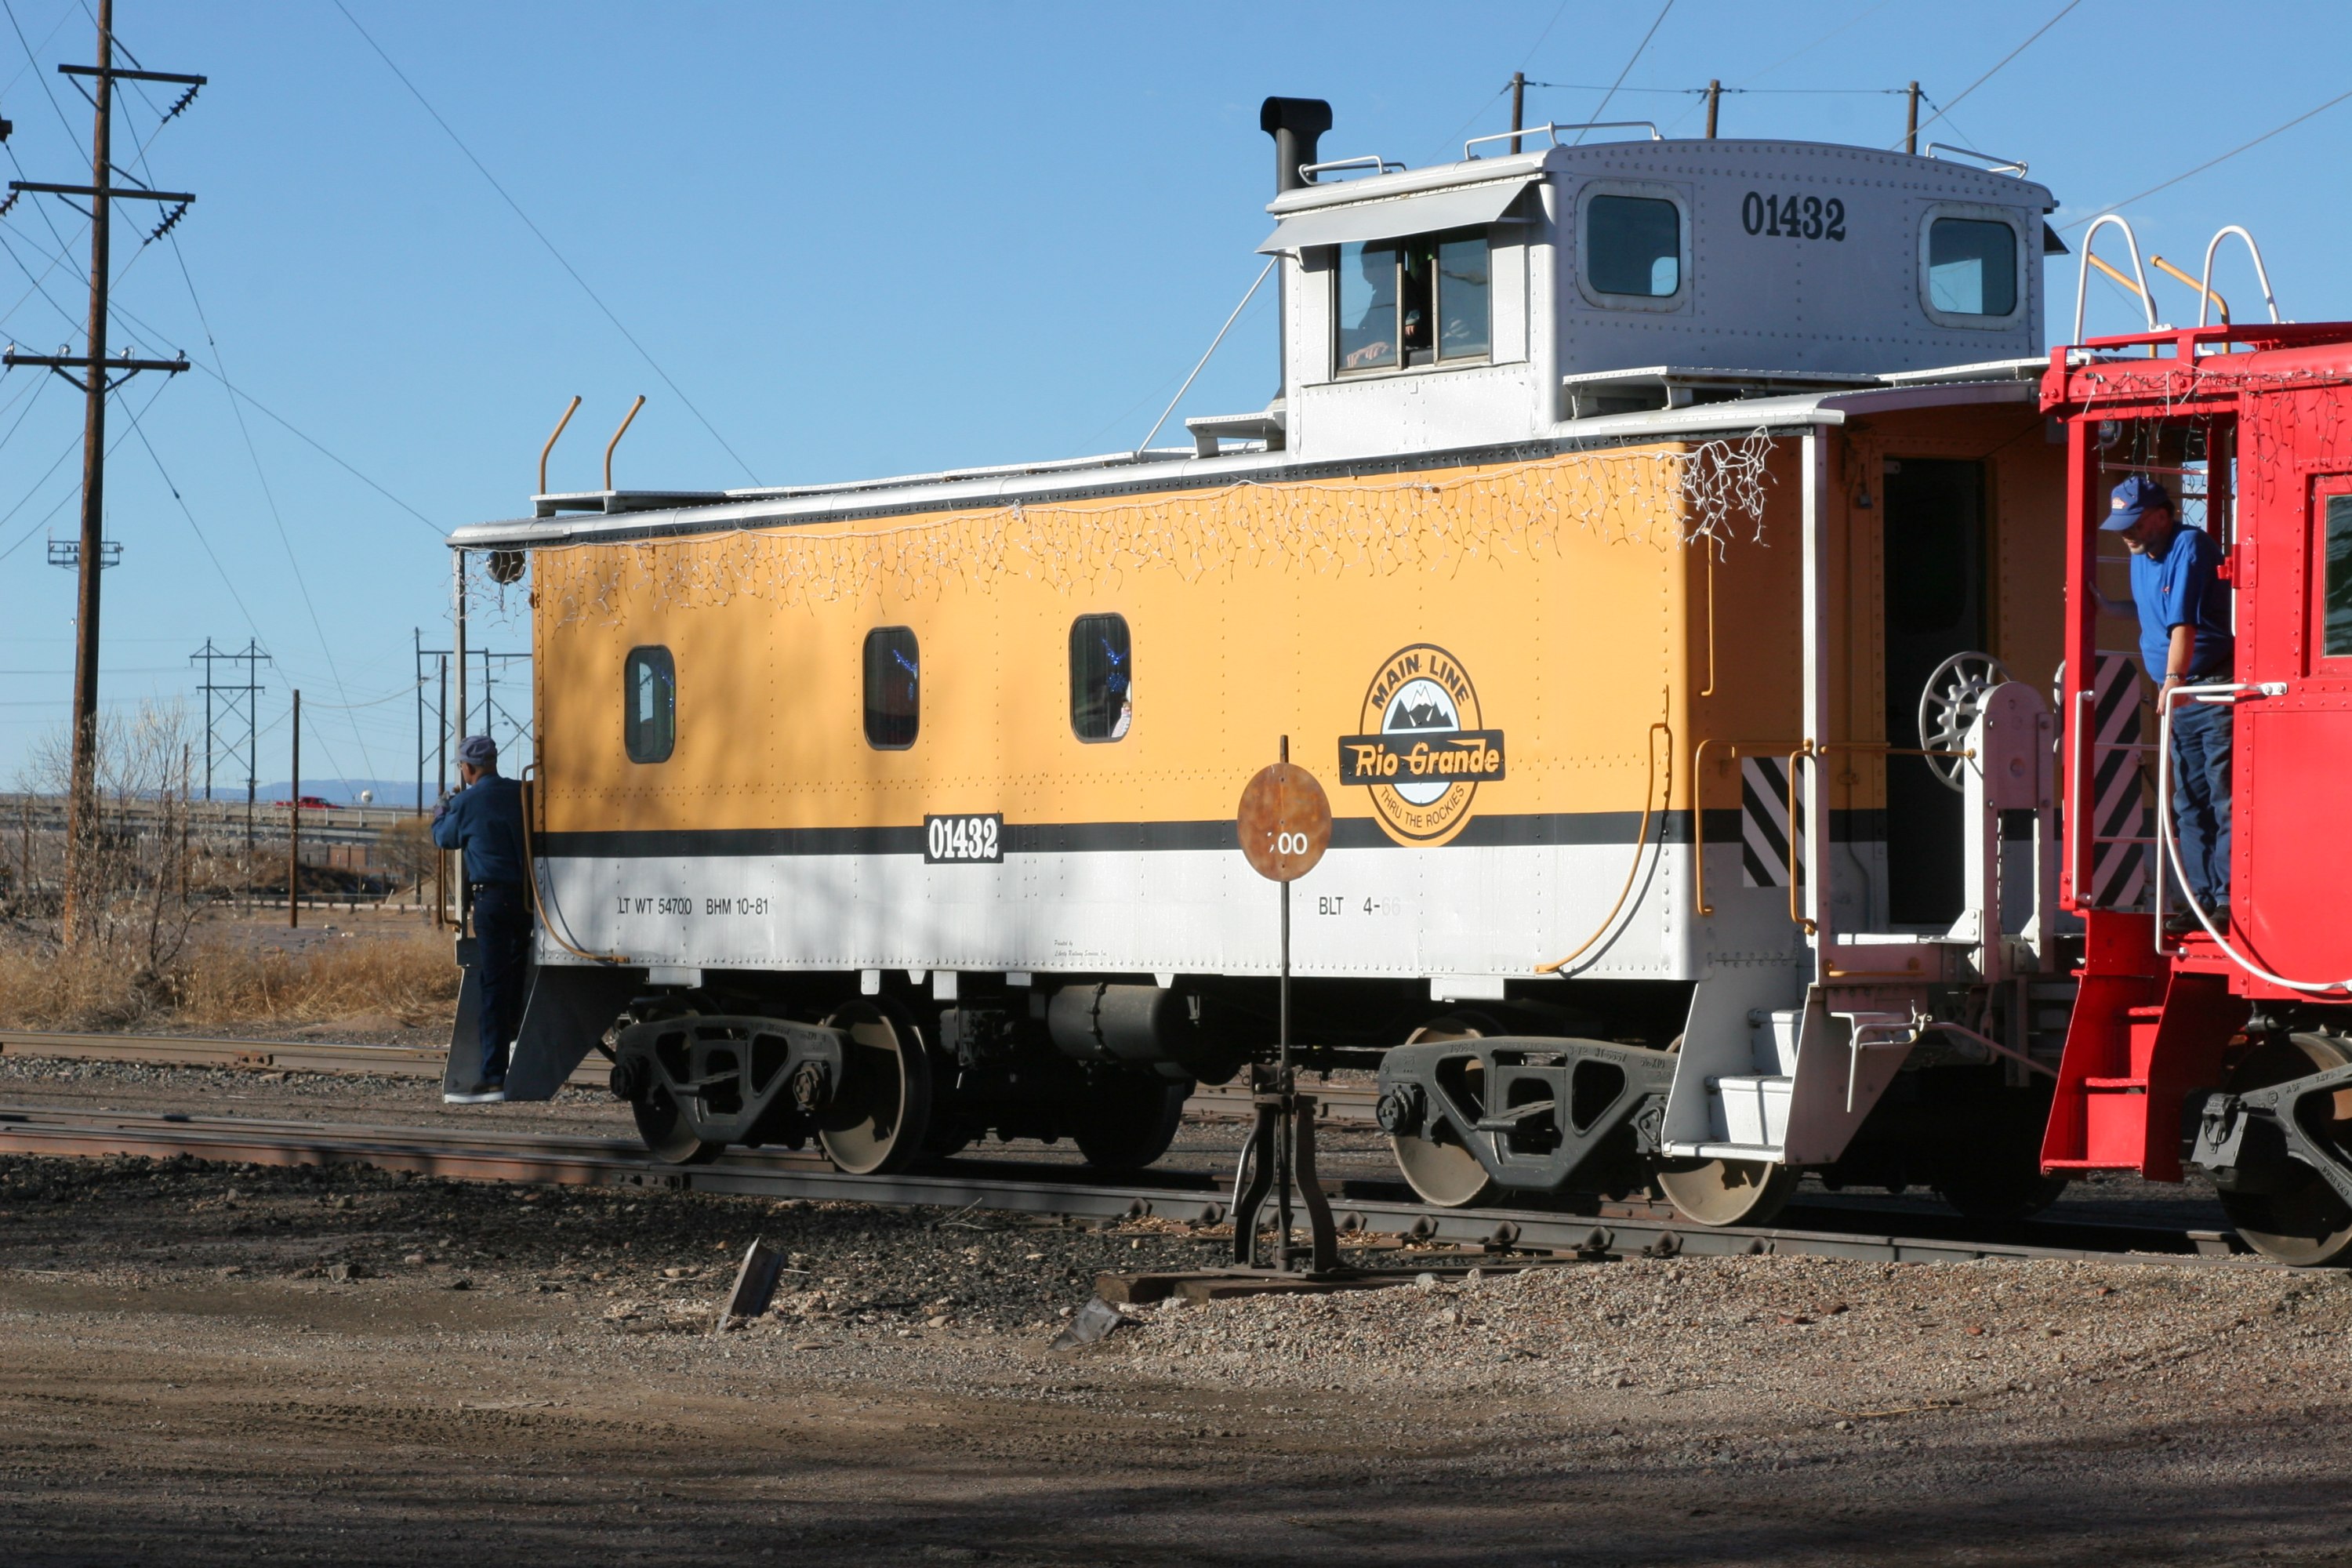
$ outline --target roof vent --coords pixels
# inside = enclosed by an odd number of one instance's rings
[[[1311,183],[1301,168],[1316,162],[1319,137],[1332,127],[1332,111],[1327,100],[1271,97],[1265,100],[1261,109],[1261,128],[1275,139],[1277,169],[1276,189],[1276,195]]]

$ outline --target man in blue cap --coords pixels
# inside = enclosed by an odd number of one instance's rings
[[[479,1068],[468,1088],[445,1092],[446,1103],[488,1103],[502,1100],[509,1047],[520,1028],[532,930],[520,784],[498,775],[496,745],[487,734],[464,738],[457,750],[462,789],[441,799],[432,822],[433,840],[441,848],[461,850],[478,945]]]
[[[2111,614],[2137,613],[2141,630],[2140,653],[2150,679],[2159,682],[2159,704],[2178,687],[2229,682],[2232,679],[2234,645],[2228,594],[2217,579],[2220,549],[2204,530],[2179,526],[2169,493],[2157,479],[2134,474],[2115,488],[2103,530],[2120,533],[2129,550],[2130,605],[2099,597]],[[2227,927],[2230,894],[2231,706],[2189,700],[2173,706],[2172,723],[2173,813],[2188,893],[2221,930]],[[2202,930],[2194,913],[2182,910],[2167,920],[2167,934],[2180,935]]]

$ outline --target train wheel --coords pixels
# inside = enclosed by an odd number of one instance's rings
[[[1657,1180],[1676,1210],[1692,1222],[1711,1226],[1767,1224],[1777,1215],[1796,1188],[1797,1172],[1785,1165],[1766,1162],[1720,1159],[1665,1163],[1657,1169]]]
[[[1458,1143],[1440,1143],[1418,1133],[1391,1135],[1391,1147],[1401,1172],[1411,1189],[1427,1204],[1450,1208],[1473,1206],[1491,1197],[1497,1185],[1471,1152]],[[1483,1037],[1500,1031],[1498,1024],[1483,1013],[1457,1011],[1417,1027],[1407,1037],[1406,1045]],[[1465,1064],[1465,1084],[1474,1098],[1480,1093],[1484,1068],[1475,1060]]]
[[[835,1124],[819,1131],[823,1148],[838,1170],[856,1175],[898,1170],[924,1152],[932,1105],[932,1074],[921,1035],[910,1026],[898,1025],[873,1003],[862,1001],[845,1006],[825,1020],[828,1026],[844,1030],[849,1037],[842,1090],[828,1119]]]
[[[2316,1171],[2285,1155],[2274,1133],[2263,1142],[2266,1152],[2258,1165],[2241,1168],[2265,1191],[2221,1191],[2219,1199],[2239,1234],[2260,1254],[2284,1264],[2308,1267],[2336,1263],[2352,1253],[2352,1210]],[[2231,1073],[2224,1088],[2232,1092],[2245,1092],[2345,1065],[2352,1058],[2344,1043],[2324,1035],[2298,1034],[2270,1039],[2256,1047]],[[2315,1138],[2352,1153],[2352,1089],[2306,1103],[2304,1128]]]
[[[1073,1131],[1074,1141],[1089,1164],[1104,1170],[1130,1171],[1149,1166],[1166,1152],[1181,1125],[1190,1085],[1138,1077],[1123,1077],[1098,1085],[1086,1100],[1085,1124]]]
[[[1452,1208],[1473,1206],[1492,1195],[1496,1184],[1473,1154],[1459,1144],[1443,1143],[1414,1134],[1391,1136],[1391,1145],[1401,1172],[1412,1190],[1425,1202],[1437,1206]]]
[[[725,1145],[704,1142],[694,1135],[680,1107],[666,1089],[656,1086],[630,1101],[636,1128],[648,1151],[657,1159],[672,1164],[705,1163],[717,1158]]]

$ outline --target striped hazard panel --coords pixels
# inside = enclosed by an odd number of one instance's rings
[[[1743,859],[1743,885],[1750,887],[1784,887],[1789,885],[1792,834],[1801,853],[1802,838],[1801,788],[1792,788],[1790,764],[1787,757],[1744,757],[1741,762]]]
[[[2141,679],[2136,658],[2129,654],[2104,652],[2099,653],[2094,691],[2090,769],[2094,845],[2087,902],[2104,910],[2136,910],[2144,906],[2148,889],[2148,861],[2156,828],[2147,798]]]

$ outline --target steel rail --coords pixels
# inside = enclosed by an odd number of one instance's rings
[[[444,1048],[324,1041],[275,1041],[225,1037],[121,1035],[0,1029],[0,1058],[126,1062],[152,1065],[436,1079],[443,1075],[446,1054]],[[1329,1122],[1372,1122],[1378,1092],[1370,1085],[1325,1084],[1316,1088],[1320,1113]],[[1254,1111],[1246,1084],[1199,1085],[1185,1108],[1188,1119],[1247,1119]],[[570,1086],[602,1089],[606,1086],[608,1068],[603,1058],[591,1054],[566,1080]]]
[[[48,1157],[177,1157],[279,1166],[352,1164],[451,1178],[657,1189],[727,1195],[1004,1212],[1098,1220],[1157,1217],[1202,1226],[1229,1217],[1229,1194],[1206,1173],[1170,1173],[1157,1184],[1135,1178],[1118,1185],[1050,1179],[1036,1169],[993,1173],[978,1162],[893,1174],[852,1177],[834,1171],[815,1154],[740,1151],[707,1165],[665,1166],[623,1141],[544,1133],[497,1136],[454,1130],[372,1127],[160,1114],[88,1118],[43,1107],[0,1108],[0,1153]],[[1884,1262],[2040,1260],[2266,1265],[2228,1256],[2227,1238],[2155,1227],[2041,1226],[2053,1239],[2074,1228],[2092,1245],[2011,1242],[1817,1229],[1696,1226],[1662,1216],[1576,1215],[1522,1209],[1444,1210],[1403,1200],[1349,1193],[1344,1186],[1330,1205],[1343,1232],[1391,1234],[1419,1241],[1603,1257],[1795,1254]]]

